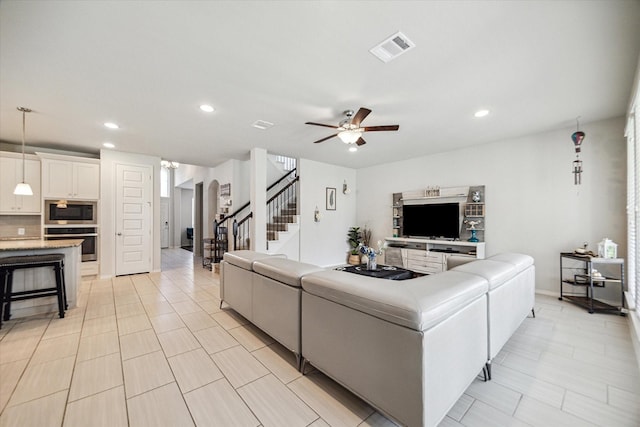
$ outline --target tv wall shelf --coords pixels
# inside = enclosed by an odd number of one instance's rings
[[[465,217],[484,217],[485,215],[485,207],[484,203],[470,202],[472,203],[467,203],[465,207]]]
[[[484,185],[478,186],[452,187],[427,186],[425,189],[393,193],[392,198],[392,237],[414,237],[409,230],[405,230],[407,219],[403,213],[404,207],[408,205],[459,203],[458,234],[460,241],[467,241],[474,237],[480,242],[485,241],[486,219],[486,190]],[[472,227],[469,222],[473,223]]]
[[[388,237],[385,239],[387,247],[385,251],[385,262],[386,264],[404,268],[421,273],[428,274],[434,274],[447,270],[447,259],[452,255],[480,259],[485,258],[485,242],[473,242],[454,240],[440,240],[413,238],[393,237]]]

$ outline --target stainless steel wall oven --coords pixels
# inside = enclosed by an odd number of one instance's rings
[[[83,239],[82,248],[82,262],[98,260],[98,231],[97,227],[45,227],[45,231],[44,236],[45,240],[81,239]]]

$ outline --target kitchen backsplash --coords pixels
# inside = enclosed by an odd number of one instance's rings
[[[2,215],[0,218],[0,239],[29,238],[41,238],[41,215]],[[23,227],[25,231],[24,235],[18,234],[18,229]]]

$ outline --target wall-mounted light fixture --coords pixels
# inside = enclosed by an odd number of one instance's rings
[[[317,206],[316,205],[314,212],[314,222],[320,222],[321,217],[320,212]]]
[[[351,190],[348,187],[346,180],[344,180],[342,191],[344,195],[350,194]]]

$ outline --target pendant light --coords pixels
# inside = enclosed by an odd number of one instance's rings
[[[32,196],[33,192],[29,184],[25,182],[25,169],[26,165],[25,156],[25,113],[32,112],[32,110],[28,108],[24,107],[17,107],[18,110],[22,112],[22,176],[22,181],[16,185],[13,194],[15,195],[28,196]]]

